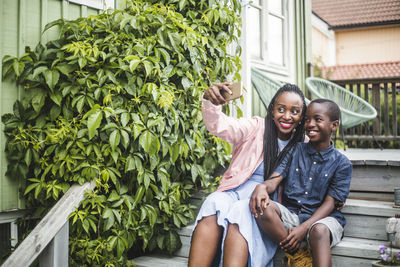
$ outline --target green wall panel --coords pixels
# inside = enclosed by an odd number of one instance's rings
[[[57,27],[55,27],[43,34],[41,34],[46,24],[59,18],[72,19],[93,14],[97,14],[99,11],[92,8],[71,3],[65,0],[0,0],[0,58],[2,59],[5,55],[20,56],[25,52],[26,47],[34,49],[39,42],[45,43],[50,40],[58,37]],[[4,127],[1,123],[0,131],[0,212],[3,211],[24,208],[24,204],[20,197],[20,189],[24,182],[15,177],[6,177],[7,163],[4,152],[5,144]],[[14,101],[21,98],[19,88],[11,81],[5,80],[0,82],[0,115],[12,112],[12,108]],[[2,75],[0,65],[0,78]]]

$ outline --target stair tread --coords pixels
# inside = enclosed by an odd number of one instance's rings
[[[368,165],[389,166],[400,166],[400,159],[399,154],[400,154],[398,149],[386,149],[382,150],[374,149],[356,149],[350,148],[352,149],[346,149],[346,151],[340,150],[341,153],[347,156],[353,165]]]
[[[380,245],[385,245],[389,248],[389,242],[378,241],[358,238],[344,237],[342,241],[336,246],[332,249],[332,253],[333,257],[337,256],[340,257],[344,257],[361,258],[373,260],[378,258],[379,255],[378,250]],[[152,267],[157,266],[176,267],[187,266],[188,261],[187,257],[177,256],[170,256],[158,254],[156,254],[149,256],[144,256],[133,259],[133,260],[137,267]],[[393,252],[396,253],[400,252],[400,249],[393,248]]]
[[[132,259],[136,267],[155,267],[159,266],[168,267],[186,267],[188,263],[188,258],[184,257],[174,256],[170,256],[159,254],[153,254],[155,255],[147,256],[143,256],[136,258]]]
[[[336,246],[332,250],[332,255],[346,256],[353,257],[373,259],[377,259],[379,255],[378,249],[380,245],[385,245],[389,248],[389,242],[385,241],[372,240],[359,238],[344,237],[342,241]],[[396,248],[393,248],[393,252],[397,253],[400,252],[400,249]]]
[[[400,209],[393,207],[394,203],[390,202],[371,200],[349,199],[347,199],[344,207],[342,210],[342,214],[359,214],[373,216],[389,217],[393,216],[397,213],[400,213]]]

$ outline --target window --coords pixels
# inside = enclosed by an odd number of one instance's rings
[[[94,8],[103,10],[111,8],[112,9],[114,9],[115,4],[115,0],[67,0],[70,2],[79,4]]]
[[[248,47],[252,60],[263,65],[276,67],[287,70],[288,69],[286,48],[288,40],[288,27],[287,22],[288,12],[286,7],[287,5],[287,0],[259,0],[257,1],[252,1],[248,10],[249,36],[251,40]]]

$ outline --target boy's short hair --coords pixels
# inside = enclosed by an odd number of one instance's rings
[[[340,109],[338,105],[333,101],[328,99],[316,99],[312,101],[311,102],[309,105],[313,104],[311,103],[325,104],[327,108],[327,114],[329,117],[331,121],[339,120],[340,118]]]

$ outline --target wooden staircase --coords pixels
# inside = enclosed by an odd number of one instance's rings
[[[393,208],[393,187],[400,187],[400,150],[349,149],[346,151],[341,151],[353,162],[353,174],[351,186],[351,193],[342,211],[346,217],[347,223],[345,227],[344,237],[342,241],[332,249],[333,261],[333,266],[338,267],[352,267],[371,266],[371,262],[379,258],[378,247],[382,244],[389,246],[385,229],[386,219],[400,213],[400,208]],[[161,254],[138,257],[133,260],[138,267],[179,267],[187,266],[187,258],[189,254],[190,240],[193,224],[180,230],[182,246],[173,256],[159,255]],[[283,255],[283,251],[278,251],[274,259],[274,265],[278,267],[282,266],[281,261]],[[396,252],[400,252],[400,249],[392,249]]]

